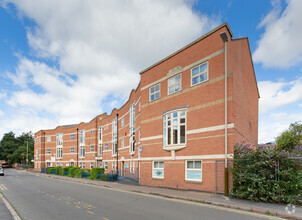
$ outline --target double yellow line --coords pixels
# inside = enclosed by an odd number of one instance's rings
[[[0,186],[1,191],[2,190],[7,190],[7,189],[2,183]]]

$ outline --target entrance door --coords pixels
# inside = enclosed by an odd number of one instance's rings
[[[121,176],[124,177],[125,168],[124,165],[124,161],[121,161]]]

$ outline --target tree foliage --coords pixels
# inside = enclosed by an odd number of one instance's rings
[[[277,145],[280,150],[286,150],[290,151],[296,146],[301,144],[302,138],[302,124],[298,122],[297,122],[290,124],[289,128],[283,132],[280,136],[277,137],[276,142]]]
[[[27,153],[27,142],[28,144],[28,156],[29,160],[34,157],[34,140],[33,136],[31,132],[25,133],[17,137],[15,135],[13,132],[9,132],[4,134],[2,139],[0,142],[0,160],[4,160],[8,161],[9,164],[16,163],[26,163]]]

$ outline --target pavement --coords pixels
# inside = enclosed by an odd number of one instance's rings
[[[7,220],[18,220],[20,219],[16,212],[13,209],[7,200],[3,196],[1,192],[0,194],[0,219]]]
[[[97,181],[88,179],[74,178],[64,176],[44,174],[43,173],[27,172],[33,175],[40,176],[74,182],[93,185],[110,188],[120,191],[124,191],[147,194],[155,195],[169,198],[178,199],[197,202],[200,203],[204,203],[213,205],[254,212],[256,213],[267,214],[274,216],[278,216],[283,218],[292,219],[302,219],[302,206],[295,206],[283,204],[276,204],[257,202],[246,200],[229,198],[219,194],[175,189],[164,188],[145,186],[137,185],[123,184],[115,182]]]

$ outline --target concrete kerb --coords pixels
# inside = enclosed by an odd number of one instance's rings
[[[15,220],[21,220],[21,219],[20,217],[8,201],[2,194],[1,192],[0,195],[0,199],[2,199],[5,204],[12,215],[14,219]]]
[[[170,198],[183,200],[213,205],[223,207],[235,209],[239,209],[245,211],[251,212],[268,215],[268,212],[273,216],[289,219],[293,219],[302,220],[302,217],[292,214],[288,214],[276,211],[276,210],[271,209],[267,208],[263,209],[255,207],[242,205],[240,204],[229,204],[221,202],[212,201],[204,199],[197,199],[195,198],[193,199],[189,197],[183,196],[179,196],[168,194],[155,192],[137,190],[125,189],[122,190],[129,191],[144,194],[148,194],[152,195],[161,196],[166,198]],[[114,184],[114,187],[99,181],[87,180],[88,179],[73,178],[62,176],[46,174],[38,173],[27,171],[28,173],[32,173],[39,176],[47,177],[57,179],[65,180],[73,182],[82,183],[86,184],[106,187],[111,188],[115,188],[119,189],[121,185],[118,183]],[[149,187],[147,188],[151,188],[153,187]]]

